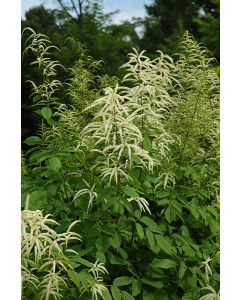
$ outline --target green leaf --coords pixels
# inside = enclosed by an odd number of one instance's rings
[[[174,204],[174,206],[173,208],[173,204],[170,204],[165,211],[165,217],[168,222],[171,223],[171,222],[176,220],[177,219],[177,215],[179,215],[178,209]]]
[[[29,162],[32,163],[36,163],[36,164],[41,162],[45,160],[51,156],[49,155],[51,155],[49,150],[39,150],[41,151],[37,151],[33,153],[32,153],[29,159]]]
[[[151,249],[155,249],[155,240],[154,235],[151,231],[147,229],[146,232],[147,239],[151,248]]]
[[[113,299],[109,291],[107,290],[105,290],[102,292],[103,296],[102,298],[105,300],[112,300]]]
[[[184,274],[187,269],[186,265],[185,265],[184,261],[182,261],[180,262],[179,273],[179,279],[181,280],[183,278]]]
[[[87,287],[89,280],[93,279],[92,278],[92,276],[88,273],[90,272],[84,271],[86,270],[80,272],[72,271],[73,270],[68,270],[68,274],[71,279],[78,287],[83,286]]]
[[[158,289],[160,289],[164,286],[162,282],[160,281],[145,279],[143,279],[145,278],[141,279],[142,282],[147,285],[154,287]]]
[[[77,263],[73,261],[69,261],[68,264],[70,267],[71,265],[71,269],[77,269],[80,265],[80,263]]]
[[[171,195],[171,191],[161,190],[156,192],[156,197],[160,199],[165,198]],[[166,199],[164,199],[168,201],[170,200]]]
[[[170,200],[166,199],[160,199],[162,200],[157,200],[157,204],[160,206],[164,206],[169,204],[170,202]]]
[[[152,143],[148,136],[145,136],[143,142],[143,148],[149,152],[152,150]]]
[[[166,253],[171,255],[172,253],[171,245],[170,243],[164,236],[160,235],[155,235],[155,237],[157,241],[157,243],[162,250]]]
[[[195,207],[192,208],[190,205],[188,208],[190,212],[197,221],[198,221],[199,217],[199,213],[197,208]]]
[[[134,298],[126,291],[122,291],[122,299],[125,300],[134,300]]]
[[[59,97],[51,97],[51,99],[49,100],[54,101],[59,100]]]
[[[137,232],[141,240],[142,239],[144,238],[144,232],[142,227],[141,224],[137,223],[135,223]]]
[[[123,186],[121,187],[123,191],[127,196],[132,197],[137,197],[139,196],[135,188],[128,186]]]
[[[37,94],[39,95],[35,95],[32,100],[33,102],[34,103],[39,102],[37,101],[41,99],[41,95]]]
[[[121,205],[126,208],[127,211],[131,213],[133,212],[132,205],[129,201],[126,200],[128,199],[124,199],[121,201]]]
[[[141,186],[142,188],[140,181],[138,180],[138,176],[136,174],[136,170],[132,169],[134,170],[129,170],[129,176],[130,176],[132,180],[131,179],[131,183],[137,190],[141,190]]]
[[[208,199],[209,199],[210,195],[209,191],[202,189],[199,191],[199,193]]]
[[[41,142],[41,138],[40,138],[36,136],[32,136],[28,137],[27,139],[25,139],[24,143],[30,146],[39,144]]]
[[[43,107],[41,110],[41,115],[42,115],[44,119],[49,120],[51,118],[52,114],[52,110],[48,107]]]
[[[116,300],[121,300],[121,291],[116,285],[112,285],[111,287],[111,291],[113,299]]]
[[[74,271],[69,269],[68,272],[68,274],[70,278],[74,283],[78,288],[80,286],[81,280],[79,276],[79,273],[78,273]]]
[[[195,257],[195,252],[189,244],[190,243],[184,242],[184,243],[182,247],[183,252],[184,251],[186,256],[194,258],[192,257]]]
[[[29,202],[29,208],[30,210],[34,210],[43,209],[48,206],[48,201],[47,194],[46,190],[40,189],[37,191],[32,191],[34,192],[30,193]]]
[[[132,283],[132,279],[131,277],[123,276],[121,277],[117,277],[119,278],[114,279],[113,284],[117,286],[121,286],[128,285]]]
[[[142,223],[143,222],[145,225],[149,226],[153,226],[153,227],[158,225],[150,218],[146,216],[145,216],[140,219]]]
[[[96,258],[100,260],[101,263],[106,263],[106,258],[104,254],[105,253],[103,253],[99,251],[97,251],[96,254]]]
[[[121,237],[116,233],[114,233],[111,238],[108,238],[109,244],[115,249],[119,249],[121,245]]]
[[[178,191],[186,197],[192,197],[196,194],[194,188],[192,187],[182,186],[180,185],[176,188],[178,188]]]
[[[137,209],[136,211],[135,209],[134,216],[138,219],[142,218],[141,217],[141,211]]]
[[[153,232],[162,234],[162,231],[158,224],[156,223],[150,218],[146,216],[145,216],[140,219],[144,224],[148,226],[148,229],[152,231]]]
[[[93,267],[92,266],[92,265],[93,264],[88,261],[80,257],[74,256],[76,257],[70,258],[73,260],[77,262],[79,262],[83,265],[89,268]]]
[[[96,241],[95,244],[98,251],[102,251],[103,247],[102,242],[103,244],[103,240],[102,236],[99,236]]]
[[[141,281],[137,280],[138,279],[133,279],[132,284],[132,296],[134,296],[134,297],[141,293]]]
[[[151,266],[154,268],[161,268],[165,269],[174,268],[176,266],[176,262],[172,260],[168,259],[160,259],[154,258],[151,264]]]
[[[187,226],[183,225],[182,225],[180,229],[182,238],[183,238],[184,241],[185,239],[186,238],[191,240],[189,228]]]
[[[49,125],[51,126],[55,124],[54,120],[53,120],[50,118],[46,120]]]
[[[50,159],[49,157],[48,163],[49,169],[54,171],[57,172],[61,167],[61,160],[59,158],[55,157],[51,157]]]

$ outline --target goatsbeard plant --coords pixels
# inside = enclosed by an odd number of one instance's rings
[[[190,34],[186,33],[180,46],[180,52],[174,59],[158,51],[153,59],[149,58],[144,51],[140,52],[135,49],[130,53],[128,62],[122,66],[126,73],[122,80],[101,75],[95,75],[101,64],[86,56],[79,44],[80,58],[69,71],[70,79],[65,86],[57,81],[58,62],[51,63],[48,55],[49,47],[45,36],[35,34],[31,31],[28,48],[38,55],[35,62],[40,62],[39,70],[44,73],[45,82],[39,86],[33,84],[34,102],[43,117],[38,136],[28,138],[26,142],[31,148],[24,157],[24,182],[26,191],[31,195],[33,209],[23,212],[23,217],[33,215],[45,220],[49,220],[42,212],[52,213],[60,225],[59,232],[47,229],[46,235],[53,234],[46,242],[46,249],[38,267],[23,263],[24,278],[30,278],[41,291],[42,298],[46,297],[47,289],[54,282],[50,295],[57,298],[62,294],[65,300],[85,296],[89,290],[93,298],[115,299],[217,299],[219,286],[219,264],[218,260],[219,246],[219,164],[218,160],[219,130],[219,79],[212,69],[206,49],[199,45]],[[81,226],[76,225],[77,235],[72,235],[71,245],[76,254],[67,255],[57,243],[59,235],[63,237],[72,232],[67,226],[81,218]],[[70,105],[55,101],[53,88],[65,87]],[[58,280],[53,281],[50,276],[53,272],[53,253],[59,256],[60,264],[54,269]],[[48,254],[48,242],[53,244],[56,249]],[[34,248],[30,248],[31,260],[35,261]],[[204,289],[208,289],[211,293],[203,295]],[[40,274],[42,264],[44,272]],[[89,261],[97,261],[92,265]]]

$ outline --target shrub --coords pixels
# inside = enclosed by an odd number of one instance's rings
[[[69,71],[70,78],[67,84],[61,83],[67,92],[59,99],[54,99],[54,93],[42,93],[42,86],[49,90],[57,79],[57,71],[52,73],[38,86],[33,86],[35,111],[42,117],[38,135],[27,138],[25,142],[30,147],[26,154],[22,188],[23,198],[30,193],[30,209],[52,214],[59,224],[59,235],[64,234],[71,223],[81,219],[81,226],[76,226],[76,234],[82,236],[82,242],[72,241],[71,248],[82,258],[76,262],[96,261],[95,266],[102,274],[105,284],[102,289],[96,282],[93,297],[101,296],[106,299],[218,299],[219,279],[219,80],[211,65],[207,50],[196,42],[190,34],[186,33],[180,45],[179,52],[174,59],[158,51],[157,59],[150,59],[143,50],[140,54],[135,48],[129,56],[129,61],[121,67],[127,72],[122,80],[101,74],[101,65],[85,55],[78,44],[79,59]],[[76,299],[83,283],[81,265],[67,271],[69,280],[62,279],[62,295],[64,299]],[[42,43],[50,44],[47,38],[32,32],[27,49],[37,52],[36,61],[42,60],[57,67],[59,62],[51,63],[51,59],[45,57],[49,50]],[[99,277],[98,271],[88,264],[95,280]],[[88,299],[88,294],[83,294],[80,299]],[[40,71],[44,73],[45,65],[40,65]],[[205,287],[211,292],[204,296]],[[64,100],[68,97],[71,101],[70,105]],[[90,286],[86,284],[84,289],[89,290]]]

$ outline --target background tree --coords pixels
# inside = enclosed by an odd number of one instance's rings
[[[205,43],[208,47],[212,53],[213,57],[215,57],[218,61],[219,64],[220,62],[220,10],[220,0],[213,0],[208,2],[208,5],[211,3],[211,6],[206,6],[205,14],[199,18],[194,19],[198,26],[198,30],[201,35],[201,41]]]
[[[206,45],[218,60],[219,58],[219,0],[213,0],[208,1],[204,0],[197,0],[193,1],[185,0],[180,1],[176,0],[155,0],[151,5],[145,5],[148,16],[143,20],[144,30],[144,34],[141,43],[141,47],[153,53],[158,49],[165,51],[170,54],[175,53],[179,39],[187,29],[197,40],[206,43]]]

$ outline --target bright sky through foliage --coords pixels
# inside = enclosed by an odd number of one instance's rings
[[[114,16],[113,20],[117,23],[123,20],[130,19],[133,17],[144,17],[145,15],[145,11],[144,4],[147,4],[151,2],[151,0],[123,0],[119,1],[113,0],[103,0],[104,12],[108,13],[114,11],[119,10],[119,13]],[[31,8],[42,4],[47,8],[55,8],[57,5],[57,1],[53,0],[22,0],[21,10],[21,14],[22,18],[24,18],[25,12],[29,10]]]

